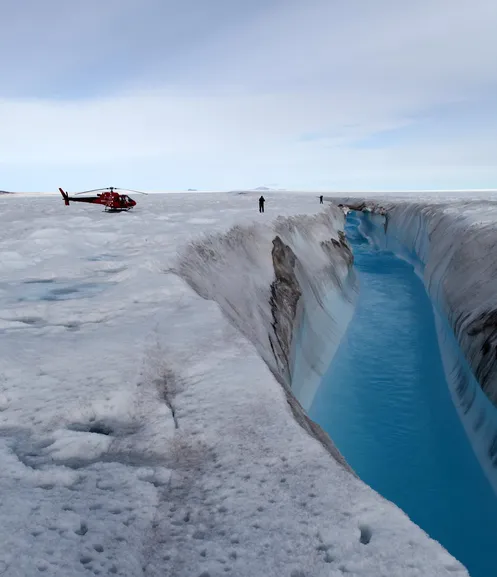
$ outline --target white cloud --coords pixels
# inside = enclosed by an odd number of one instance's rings
[[[421,0],[414,2],[388,0],[335,2],[312,0],[307,3],[291,2],[256,11],[230,25],[223,26],[179,46],[173,75],[170,66],[161,67],[162,52],[140,53],[144,71],[119,78],[128,91],[85,100],[0,99],[0,159],[12,185],[0,184],[0,188],[19,188],[27,168],[36,169],[45,183],[58,172],[70,170],[75,183],[108,173],[139,177],[153,188],[189,186],[212,188],[252,185],[275,181],[290,187],[363,186],[382,187],[382,183],[420,180],[446,182],[459,179],[497,182],[497,169],[493,168],[497,142],[497,112],[488,106],[489,127],[475,124],[471,129],[471,112],[497,88],[497,4],[492,0]],[[385,130],[410,126],[425,114],[456,102],[464,102],[466,117],[463,139],[457,139],[457,117],[450,133],[431,134],[429,122],[417,140],[382,149],[355,149],[353,143]],[[71,62],[85,69],[98,58],[98,47],[93,46],[86,57],[80,42],[77,53],[68,52],[51,75],[66,73]],[[113,11],[106,11],[96,30],[103,31]],[[137,15],[133,0],[127,0],[128,14]],[[85,12],[80,19],[87,27],[89,15]],[[188,17],[181,13],[182,31]],[[110,59],[107,48],[102,55]]]

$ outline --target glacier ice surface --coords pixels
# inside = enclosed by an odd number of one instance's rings
[[[89,574],[137,576],[264,575],[320,577],[337,574],[415,577],[468,575],[461,565],[396,508],[352,475],[297,423],[264,345],[272,318],[266,299],[272,277],[271,246],[276,231],[299,258],[298,276],[317,319],[321,300],[330,286],[323,273],[329,264],[320,241],[339,238],[340,214],[321,208],[314,197],[267,193],[266,215],[260,216],[250,195],[161,195],[145,197],[135,212],[108,216],[92,207],[68,208],[53,198],[0,198],[0,279],[0,333],[0,481],[2,520],[0,528],[0,572],[10,577],[44,574],[63,577]],[[236,224],[244,260],[235,259],[205,278],[209,282],[199,289],[203,299],[177,274],[177,253],[200,237],[225,233]],[[323,359],[318,349],[295,369],[297,353],[293,351],[287,367],[311,374]],[[43,298],[50,285],[63,286],[80,287],[60,300]],[[14,298],[26,294],[25,281],[38,284],[39,298]],[[310,215],[303,229],[297,220],[275,220],[304,213]],[[251,339],[233,325],[251,320]],[[104,289],[84,294],[85,283],[96,283]],[[222,244],[213,249],[220,259],[226,258]],[[345,267],[333,282],[346,282]],[[233,306],[231,321],[222,311]]]

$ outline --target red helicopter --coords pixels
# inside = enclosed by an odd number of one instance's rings
[[[148,193],[126,189],[121,189],[114,187],[108,187],[75,193],[74,196],[70,196],[61,187],[59,190],[64,200],[66,206],[69,206],[69,201],[105,205],[105,212],[117,212],[128,211],[136,205],[136,201],[126,194],[121,194],[124,192],[132,192],[146,195]],[[91,196],[79,198],[75,198],[76,196],[91,193],[98,193],[94,196]],[[122,191],[120,193],[114,191]]]

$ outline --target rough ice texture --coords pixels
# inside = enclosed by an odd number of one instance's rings
[[[468,576],[464,568],[393,505],[384,500],[332,458],[327,449],[295,421],[282,387],[261,357],[262,344],[253,345],[259,335],[269,345],[267,328],[274,321],[269,302],[274,275],[272,243],[276,235],[289,247],[325,292],[329,284],[325,271],[329,259],[313,239],[340,241],[329,228],[330,214],[316,217],[323,233],[296,233],[296,238],[303,237],[302,246],[278,229],[271,215],[322,214],[316,198],[266,194],[266,215],[258,215],[256,200],[249,195],[162,195],[143,197],[135,213],[107,215],[95,207],[64,207],[60,199],[5,196],[0,199],[0,482],[2,523],[0,527],[0,573],[6,577],[111,575],[197,577],[211,575],[313,577],[347,574],[351,576]],[[201,298],[175,273],[177,250],[204,233],[226,232],[238,222],[248,256],[258,263],[245,272],[246,260],[223,269],[225,276],[210,275],[205,296],[239,295],[239,311],[246,304],[268,324],[248,338],[229,321],[216,302]],[[249,236],[255,221],[267,223],[263,242]],[[295,260],[295,273],[304,295],[313,291],[305,283]]]
[[[297,313],[297,306],[302,293],[295,271],[297,258],[290,246],[284,244],[280,237],[276,236],[273,241],[272,257],[275,279],[270,285],[271,295],[269,301],[273,320],[269,337],[271,347],[278,369],[278,373],[285,377],[285,381],[291,384],[291,371],[290,356],[292,345],[293,329]]]

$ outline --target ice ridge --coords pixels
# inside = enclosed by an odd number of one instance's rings
[[[293,388],[295,374],[306,379],[306,386],[314,392],[351,318],[356,289],[350,249],[339,231],[344,225],[344,214],[334,206],[324,213],[277,219],[270,225],[235,226],[225,233],[207,235],[191,243],[181,251],[178,268],[180,274],[197,293],[203,297],[217,302],[226,316],[253,344],[287,394],[287,399],[298,422],[309,432],[319,439],[340,463],[350,470],[333,443],[317,424],[308,418]],[[303,349],[296,344],[300,329],[309,317],[314,319],[321,316],[320,322],[313,325],[313,333],[307,337],[307,346]],[[327,304],[330,292],[337,296],[350,311],[349,315],[334,316]]]

